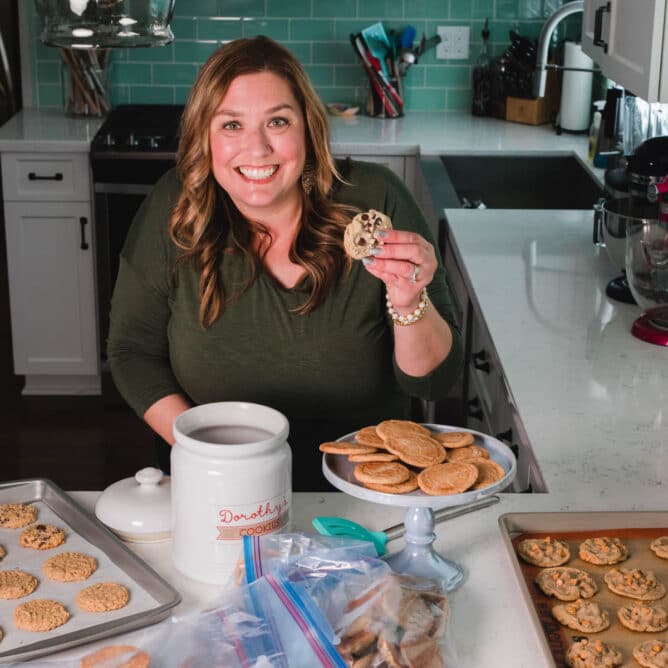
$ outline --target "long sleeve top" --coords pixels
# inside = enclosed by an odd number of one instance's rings
[[[427,292],[433,305],[450,325],[454,339],[450,355],[433,371],[422,377],[407,376],[397,365],[393,353],[393,327],[386,313],[384,284],[366,271],[361,262],[355,262],[352,270],[317,309],[303,316],[291,312],[305,300],[304,287],[284,288],[262,270],[250,288],[226,307],[221,317],[207,330],[198,323],[198,276],[191,265],[180,263],[174,271],[178,250],[168,237],[169,216],[179,194],[180,185],[173,169],[159,181],[138,212],[125,243],[112,300],[108,353],[113,379],[123,397],[140,416],[156,401],[172,393],[183,393],[195,404],[232,400],[248,401],[269,405],[284,413],[290,422],[290,441],[297,465],[300,457],[319,467],[318,444],[387,418],[409,418],[410,396],[434,400],[444,395],[460,373],[463,357],[461,337],[454,319],[442,261]],[[347,160],[337,165],[346,183],[335,190],[334,198],[363,210],[376,209],[389,215],[395,229],[414,230],[434,244],[433,237],[418,206],[401,181],[390,170],[378,165]],[[219,267],[227,296],[245,283],[248,269],[242,255],[225,253]]]

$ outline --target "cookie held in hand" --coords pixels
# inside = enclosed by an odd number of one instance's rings
[[[382,244],[377,235],[382,230],[392,229],[391,219],[383,213],[371,209],[365,212],[357,214],[347,226],[344,233],[344,248],[347,254],[353,258],[360,260],[371,255],[373,249]]]

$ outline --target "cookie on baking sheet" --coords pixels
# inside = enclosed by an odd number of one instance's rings
[[[475,465],[467,462],[446,462],[425,468],[417,476],[420,489],[428,495],[448,495],[462,493],[471,487],[475,482],[478,476],[478,470]]]
[[[3,546],[1,544],[0,547],[0,560],[2,560],[6,554],[6,552]]]
[[[388,485],[392,485],[402,483],[409,479],[411,472],[407,467],[398,462],[369,462],[357,464],[353,471],[353,475],[359,482]]]
[[[656,600],[661,598],[666,594],[665,586],[658,580],[652,571],[635,568],[612,568],[604,576],[604,580],[608,587],[612,592],[623,596],[647,601]]]
[[[373,249],[383,244],[378,236],[378,232],[392,228],[391,219],[386,215],[378,211],[371,209],[365,212],[358,213],[346,227],[344,233],[344,248],[346,253],[353,258],[359,260],[371,255]]]
[[[623,661],[622,653],[614,646],[598,640],[591,640],[586,638],[582,638],[571,644],[567,651],[565,656],[566,664],[572,668],[612,668],[622,665]]]
[[[62,604],[54,600],[46,599],[35,599],[19,604],[14,611],[14,622],[16,627],[21,630],[35,632],[43,632],[52,630],[66,623],[70,617],[70,614]]]
[[[640,665],[646,668],[665,668],[668,664],[668,641],[658,640],[648,640],[638,645],[633,648],[633,657]]]
[[[386,449],[384,441],[377,432],[375,426],[366,426],[356,432],[355,441],[361,445],[368,446],[384,450]]]
[[[21,528],[30,524],[35,521],[37,515],[35,507],[31,504],[17,503],[0,504],[0,527],[5,528]]]
[[[563,625],[569,628],[586,633],[596,633],[604,630],[610,626],[610,620],[607,611],[601,609],[598,603],[580,598],[575,601],[557,605],[552,608],[552,616]]]
[[[426,428],[415,422],[407,420],[398,420],[391,419],[380,422],[376,427],[376,433],[384,440],[393,437],[406,437],[416,433],[426,436],[432,436],[431,432]]]
[[[346,442],[332,441],[319,444],[319,451],[332,454],[348,455],[355,454],[369,454],[375,452],[375,448],[351,442]]]
[[[396,461],[399,459],[396,455],[389,452],[373,452],[375,453],[363,454],[352,454],[348,456],[348,460],[353,463],[368,462],[389,462]]]
[[[80,668],[102,668],[113,665],[114,668],[148,668],[150,662],[150,658],[149,654],[135,647],[127,645],[112,645],[100,649],[90,654],[85,656],[81,659]]]
[[[45,524],[34,524],[24,530],[21,534],[19,540],[20,545],[24,547],[40,550],[45,550],[54,548],[64,543],[65,539],[65,534],[63,530],[53,525]]]
[[[91,585],[79,591],[76,597],[76,602],[79,608],[88,612],[104,612],[123,608],[129,602],[129,593],[127,588],[121,584],[109,582],[103,582]]]
[[[448,461],[460,461],[477,458],[480,459],[490,459],[490,453],[486,448],[476,445],[468,445],[455,449],[447,449],[447,457]]]
[[[453,431],[451,432],[442,432],[434,433],[433,437],[441,443],[445,447],[454,449],[470,445],[474,443],[474,436],[471,432]]]
[[[584,561],[598,565],[610,565],[618,563],[627,559],[629,555],[628,547],[619,539],[615,537],[594,537],[587,539],[580,544],[579,549],[579,557]]]
[[[519,556],[525,561],[530,564],[542,567],[553,567],[562,565],[568,562],[571,557],[570,548],[566,542],[547,536],[543,538],[530,538],[520,541],[517,545],[516,550]]]
[[[17,599],[28,595],[34,591],[38,583],[37,579],[32,575],[26,572],[19,570],[6,570],[0,572],[0,599]]]
[[[1,627],[0,630],[0,641],[2,640],[4,633],[3,635],[3,631]]]
[[[490,459],[476,458],[462,461],[467,461],[475,465],[478,470],[478,477],[471,489],[477,490],[487,487],[501,480],[505,475],[505,471],[501,465]]]
[[[660,606],[651,606],[636,602],[618,609],[617,614],[619,620],[622,625],[631,630],[639,632],[660,632],[668,629],[668,611],[664,608]]]
[[[408,479],[404,482],[392,485],[367,482],[362,484],[366,487],[375,491],[393,494],[399,494],[408,493],[416,490],[418,487],[417,477],[415,473],[411,471]]]
[[[657,556],[661,558],[668,559],[668,536],[660,536],[653,540],[650,544],[650,548]]]
[[[50,557],[43,565],[43,572],[49,579],[61,582],[67,582],[87,580],[97,568],[97,563],[96,559],[86,554],[75,552],[63,552]]]
[[[386,447],[389,452],[395,454],[404,462],[412,466],[423,468],[442,463],[446,458],[446,452],[444,447],[429,435],[425,435],[415,432],[408,435],[399,435],[395,434],[388,436],[385,440]]]
[[[579,598],[590,598],[595,594],[598,588],[595,582],[587,572],[576,568],[560,566],[543,569],[536,577],[536,583],[545,594],[566,601],[573,601]]]

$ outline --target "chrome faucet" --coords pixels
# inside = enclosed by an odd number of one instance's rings
[[[548,66],[547,62],[550,40],[557,25],[567,16],[579,11],[580,12],[584,11],[584,0],[574,0],[565,4],[552,13],[542,27],[538,41],[536,69],[533,79],[533,92],[535,97],[544,97],[545,93],[547,74],[547,69],[558,69],[558,66]]]

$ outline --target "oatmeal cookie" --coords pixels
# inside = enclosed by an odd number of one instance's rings
[[[387,485],[399,484],[404,482],[410,478],[410,470],[405,466],[398,462],[370,462],[356,465],[353,471],[354,477],[360,482],[364,484],[369,483]]]
[[[572,668],[611,668],[622,665],[623,659],[621,652],[615,647],[607,643],[599,641],[594,641],[584,638],[574,642],[568,649],[565,656],[566,664]]]
[[[640,644],[633,648],[633,655],[635,660],[642,666],[646,668],[665,668],[668,664],[668,641],[658,640],[649,640]]]
[[[536,583],[545,594],[566,601],[573,601],[579,598],[590,598],[597,592],[597,585],[588,573],[580,569],[560,566],[545,569],[540,572],[536,578]]]
[[[129,602],[129,593],[126,587],[117,583],[105,582],[91,585],[83,589],[77,594],[76,601],[79,608],[87,612],[104,612],[123,608]]]
[[[43,564],[43,572],[49,579],[62,582],[82,581],[90,577],[97,567],[96,559],[88,555],[76,552],[62,552],[51,557]]]
[[[434,433],[433,437],[441,443],[445,448],[460,448],[474,443],[474,435],[469,432],[451,431],[453,432],[442,432]]]
[[[447,449],[447,456],[449,461],[463,461],[476,458],[481,459],[490,459],[490,452],[484,447],[476,445],[468,445],[455,449]]]
[[[571,557],[570,549],[566,542],[548,536],[544,538],[531,538],[520,541],[517,546],[516,551],[523,560],[530,564],[542,567],[553,567],[562,565],[568,562]]]
[[[615,537],[597,537],[587,539],[580,544],[579,549],[579,557],[584,561],[598,565],[610,565],[618,563],[627,559],[629,555],[629,551],[626,545],[622,541]]]
[[[83,657],[80,664],[80,668],[101,668],[112,665],[116,668],[147,668],[150,664],[150,658],[147,653],[132,646],[118,645],[104,647],[90,654]]]
[[[34,591],[38,583],[37,579],[32,575],[26,572],[19,570],[8,570],[4,571],[0,571],[0,599],[14,599],[21,598],[28,595]]]
[[[15,503],[0,504],[0,527],[5,528],[21,528],[35,521],[37,515],[35,507],[31,504]]]
[[[660,632],[668,629],[668,611],[664,608],[660,606],[652,606],[634,602],[628,606],[624,606],[617,611],[617,615],[619,620],[622,625],[631,630],[639,632]]]
[[[650,549],[659,557],[664,559],[668,559],[668,536],[661,536],[653,540],[650,544]]]
[[[361,445],[363,445],[385,450],[385,444],[382,438],[378,434],[375,426],[370,426],[364,427],[357,432],[355,436],[355,441]]]
[[[478,476],[472,488],[475,490],[487,487],[501,480],[505,475],[505,471],[501,465],[491,459],[475,458],[468,461],[476,466],[478,470]]]
[[[609,627],[610,622],[608,613],[604,610],[595,602],[579,598],[572,602],[557,605],[552,608],[552,615],[563,625],[569,628],[587,633],[594,633],[602,631]]]
[[[19,604],[14,611],[14,622],[16,627],[21,630],[36,632],[40,632],[49,631],[62,625],[67,622],[70,617],[69,613],[62,604],[56,601],[47,599],[35,599]]]
[[[370,462],[389,462],[396,461],[400,458],[389,452],[386,451],[382,452],[378,452],[366,454],[354,454],[348,455],[348,461],[355,463]]]
[[[408,479],[404,482],[392,485],[373,483],[368,482],[364,483],[364,486],[376,491],[394,494],[399,494],[408,493],[416,490],[418,487],[417,477],[415,473],[411,471]]]
[[[346,442],[332,441],[319,444],[319,451],[332,454],[348,455],[355,454],[368,454],[376,452],[376,448],[362,445],[351,442]]]
[[[430,495],[446,495],[462,493],[471,487],[478,478],[478,470],[473,464],[466,462],[446,462],[425,468],[417,476],[419,485],[423,492]]]
[[[20,536],[19,541],[20,545],[24,547],[40,550],[45,550],[54,548],[64,543],[65,539],[65,534],[63,530],[55,526],[47,524],[34,524],[23,531]]]
[[[648,570],[624,568],[613,568],[604,575],[604,580],[610,590],[614,593],[627,597],[649,601],[660,599],[665,595],[665,586],[657,580],[654,573]]]
[[[385,439],[385,444],[388,451],[398,456],[400,460],[412,466],[423,468],[442,463],[446,458],[446,452],[444,447],[437,441],[430,436],[425,435],[418,433],[413,433],[408,435],[391,435]]]
[[[3,559],[6,554],[6,552],[3,546],[1,544],[0,547],[0,561]]]

